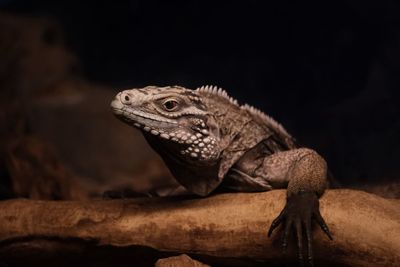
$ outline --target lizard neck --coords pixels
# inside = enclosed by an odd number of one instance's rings
[[[179,147],[173,146],[168,142],[164,141],[145,132],[143,132],[145,138],[151,147],[160,155],[170,171],[177,181],[189,191],[197,195],[204,196],[210,194],[221,182],[223,180],[218,177],[219,166],[219,160],[206,161],[196,162],[197,161],[188,162],[188,159],[181,156]]]

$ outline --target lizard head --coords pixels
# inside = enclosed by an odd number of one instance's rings
[[[218,147],[219,135],[219,130],[217,124],[201,99],[201,96],[195,91],[178,86],[164,87],[148,86],[144,88],[126,90],[117,94],[111,105],[114,114],[124,122],[141,130],[149,142],[165,152],[171,153],[182,160],[194,163],[198,162],[203,163],[212,161],[218,158],[220,151]]]

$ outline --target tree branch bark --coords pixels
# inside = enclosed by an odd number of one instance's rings
[[[129,255],[131,261],[135,250],[146,248],[168,257],[169,253],[185,253],[207,259],[212,263],[213,259],[224,258],[241,261],[262,261],[279,264],[295,257],[294,248],[289,252],[292,257],[285,257],[281,252],[279,239],[281,232],[277,231],[270,240],[266,234],[270,224],[284,206],[286,194],[285,189],[261,193],[243,193],[215,195],[207,198],[174,197],[168,198],[147,198],[128,200],[55,201],[12,200],[0,202],[0,262],[15,262],[21,264],[25,261],[32,260],[39,255],[41,266],[46,266],[46,257],[57,257],[67,250],[67,255],[84,255],[90,251],[101,251],[106,254],[104,247],[117,251],[122,250],[130,252],[119,257]],[[400,266],[400,200],[386,199],[360,191],[348,190],[328,190],[321,199],[321,212],[332,232],[334,240],[329,242],[320,229],[314,228],[314,242],[316,262],[324,265],[341,266]],[[26,258],[20,259],[23,254]]]

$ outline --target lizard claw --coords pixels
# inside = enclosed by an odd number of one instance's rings
[[[283,209],[279,215],[274,219],[269,229],[268,233],[268,237],[270,237],[274,229],[279,226],[284,219],[284,218],[286,214],[286,209]]]
[[[313,213],[313,217],[317,222],[326,235],[328,236],[330,240],[333,240],[333,238],[327,225],[325,221],[321,215],[319,209],[315,209]]]
[[[309,266],[314,266],[313,258],[312,235],[312,230],[311,223],[313,219],[315,220],[327,236],[332,240],[332,238],[329,229],[319,211],[319,201],[317,195],[313,192],[306,192],[302,191],[289,197],[288,197],[286,205],[279,215],[273,221],[268,232],[268,236],[270,237],[272,233],[280,224],[284,223],[284,228],[282,242],[282,249],[285,254],[288,244],[288,238],[291,230],[293,229],[297,240],[298,258],[300,266],[304,266],[304,259],[303,236],[305,234],[308,254],[307,255],[307,262]]]

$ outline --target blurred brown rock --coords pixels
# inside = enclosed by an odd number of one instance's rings
[[[0,65],[0,85],[3,90],[10,91],[19,98],[24,97],[29,98],[34,92],[46,89],[61,81],[70,79],[75,76],[80,69],[80,65],[78,59],[70,52],[65,48],[63,34],[59,25],[54,21],[46,18],[34,17],[24,17],[1,13],[0,16],[0,58],[2,59]]]
[[[114,119],[109,109],[109,104],[116,93],[115,90],[87,81],[82,77],[80,64],[76,56],[66,48],[62,31],[58,24],[50,19],[14,16],[2,13],[0,17],[0,94],[0,115],[2,151],[0,161],[4,161],[5,155],[13,155],[14,165],[0,164],[0,166],[25,166],[26,160],[16,164],[19,159],[10,148],[9,143],[17,137],[29,136],[29,139],[42,144],[40,152],[48,154],[47,144],[51,147],[66,172],[78,182],[78,186],[86,195],[99,196],[105,190],[112,188],[128,188],[134,191],[146,192],[155,187],[176,186],[175,182],[160,159],[147,145],[140,133]],[[0,170],[0,173],[13,173],[12,179],[19,177],[21,169],[17,170]],[[42,160],[40,164],[30,165],[31,173],[37,173],[33,168],[46,169],[41,164],[48,164]],[[38,196],[36,192],[18,191],[24,196]],[[30,188],[22,185],[21,180],[15,182],[18,188]],[[33,152],[28,146],[23,154],[29,155]],[[59,179],[63,180],[67,178],[62,170]],[[43,160],[47,158],[42,154],[40,158]],[[49,190],[45,195],[51,194]]]
[[[77,184],[75,179],[57,158],[51,150],[49,146],[42,143],[33,137],[26,137],[16,139],[8,145],[6,159],[6,163],[11,177],[13,190],[16,196],[33,199],[65,200],[72,199],[84,199],[85,195]]]

